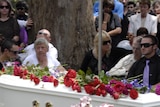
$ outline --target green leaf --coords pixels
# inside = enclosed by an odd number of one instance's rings
[[[93,74],[92,70],[89,68],[88,68],[86,72],[87,75]]]

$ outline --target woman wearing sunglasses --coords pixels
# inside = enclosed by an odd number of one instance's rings
[[[99,34],[98,32],[94,39],[94,44],[93,49],[86,53],[86,54],[82,62],[81,67],[80,69],[84,71],[85,72],[89,69],[95,74],[97,75],[98,73],[98,46],[99,38]],[[111,47],[112,49],[111,42],[112,44],[111,38],[107,32],[106,31],[102,31],[102,70],[106,71],[105,72],[109,70],[113,65],[114,61],[113,60],[114,57],[110,56],[111,54]]]
[[[16,42],[18,45],[19,40],[20,30],[17,20],[12,16],[11,15],[12,7],[9,1],[7,0],[0,0],[0,34],[4,35],[7,40],[12,40]]]

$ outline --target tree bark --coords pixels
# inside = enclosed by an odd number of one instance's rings
[[[28,5],[29,3],[29,14],[32,19],[33,19],[34,23],[34,25],[32,29],[33,32],[29,35],[30,41],[33,41],[37,31],[40,29],[44,28],[48,29],[51,33],[52,37],[52,42],[54,45],[58,50],[58,54],[59,58],[58,58],[62,65],[67,64],[66,68],[72,68],[78,70],[84,57],[86,51],[93,47],[92,46],[93,38],[96,32],[95,29],[94,25],[94,21],[92,11],[93,4],[92,0],[29,0]]]

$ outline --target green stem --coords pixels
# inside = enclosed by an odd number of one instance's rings
[[[135,79],[139,77],[143,76],[143,74],[138,75],[133,77],[131,77],[127,79],[128,81],[131,80]]]

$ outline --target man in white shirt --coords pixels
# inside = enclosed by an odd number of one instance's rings
[[[139,36],[137,37],[136,37],[133,39],[132,48],[133,53],[131,54],[126,55],[126,56],[119,60],[119,62],[112,68],[106,73],[109,74],[111,76],[126,76],[128,73],[128,71],[132,65],[136,60],[140,59],[142,55],[141,52],[140,42],[142,38],[143,37]]]

